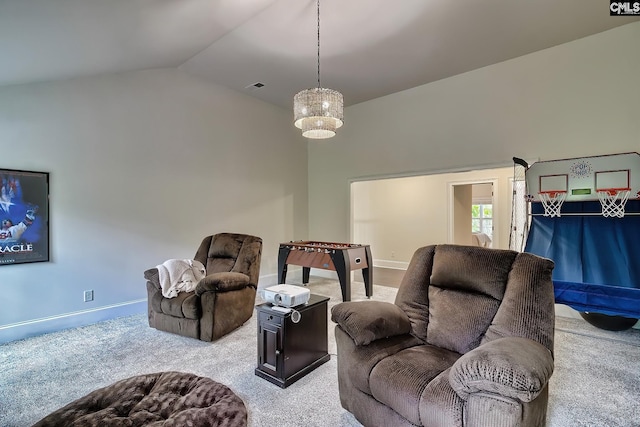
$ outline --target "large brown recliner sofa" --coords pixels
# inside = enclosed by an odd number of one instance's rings
[[[339,392],[342,406],[353,414],[364,426],[480,426],[493,427],[545,425],[548,396],[548,383],[553,371],[554,297],[551,276],[554,265],[552,261],[532,254],[478,247],[450,245],[434,245],[417,249],[397,293],[395,303],[375,301],[344,302],[332,307],[332,320],[337,323],[336,330]]]
[[[214,341],[244,324],[253,315],[261,261],[262,239],[254,236],[234,233],[219,233],[203,239],[195,255],[194,259],[202,263],[206,270],[206,276],[199,281],[194,292],[181,292],[174,298],[163,297],[158,268],[152,268],[145,271],[144,276],[147,280],[148,308],[148,318],[150,326],[157,329],[199,339],[205,341]]]

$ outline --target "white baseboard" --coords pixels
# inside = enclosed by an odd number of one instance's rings
[[[339,280],[338,276],[336,272],[331,270],[317,269],[312,269],[313,276],[329,279],[335,280]],[[351,273],[354,274],[353,270]],[[300,281],[302,280],[300,277]]]
[[[66,329],[84,326],[102,321],[125,316],[147,312],[147,299],[142,299],[113,305],[75,312],[21,322],[0,326],[0,344],[58,331]]]
[[[555,304],[555,315],[557,316],[578,319],[582,319],[578,311],[566,305],[562,304]]]
[[[408,268],[409,264],[408,262],[395,261],[391,260],[386,260],[374,259],[373,263],[375,267],[376,267],[405,270]]]
[[[147,298],[118,304],[63,314],[4,325],[0,325],[0,344],[72,328],[80,327],[119,317],[147,312]],[[277,273],[259,277],[258,287],[260,288],[277,284]],[[302,269],[289,269],[288,278],[301,283]]]
[[[291,284],[302,284],[302,267],[295,267],[293,268],[288,268],[286,280],[286,283]],[[271,274],[269,275],[261,276],[258,283],[258,288],[261,289],[265,287],[272,286],[278,284],[278,274]],[[313,268],[311,271],[311,276],[326,278],[336,280],[338,280],[337,272],[333,271]]]
[[[373,260],[374,267],[404,270],[408,268],[409,263],[405,262],[389,260]],[[302,284],[302,267],[289,266],[286,282],[292,284]],[[334,280],[339,280],[336,271],[316,268],[312,268],[311,273],[314,276]],[[272,275],[261,276],[259,281],[258,288],[262,288],[278,284],[277,274],[270,274]],[[351,272],[353,280],[353,274],[357,273],[362,276],[358,269]]]
[[[276,274],[269,274],[271,275],[260,276],[259,278],[258,285],[258,289],[260,289],[278,284],[278,275]]]
[[[147,299],[141,299],[118,304],[75,312],[44,318],[37,319],[0,326],[0,344],[71,328],[79,327],[119,317],[147,312]],[[581,318],[578,312],[565,305],[555,304],[556,315],[574,318]],[[278,284],[277,273],[260,277],[258,287],[262,288]],[[288,271],[287,283],[302,283],[302,268]],[[313,269],[314,276],[337,280],[337,274],[333,271],[318,269]],[[640,322],[633,327],[640,330]]]

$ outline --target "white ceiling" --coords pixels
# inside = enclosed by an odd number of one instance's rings
[[[0,0],[0,86],[161,67],[178,67],[184,71],[289,109],[295,92],[317,85],[316,0]],[[610,17],[607,0],[349,0],[321,0],[321,84],[344,93],[345,105],[351,105],[523,55],[637,21],[640,17]],[[258,82],[265,84],[262,89],[246,88]]]

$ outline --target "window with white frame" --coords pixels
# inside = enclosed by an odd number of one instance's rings
[[[492,239],[493,237],[493,204],[472,204],[472,233],[484,233]]]

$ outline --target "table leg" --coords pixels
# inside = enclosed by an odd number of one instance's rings
[[[350,301],[351,291],[351,286],[350,282],[351,276],[350,260],[347,251],[334,251],[330,255],[334,264],[341,286],[342,296],[342,301]]]
[[[304,267],[303,265],[302,274],[302,281],[305,285],[309,283],[310,271],[310,267]]]
[[[290,251],[289,247],[280,247],[278,255],[278,284],[284,284],[286,280],[287,270],[287,265],[286,261]]]
[[[367,265],[367,268],[362,269],[363,278],[364,282],[365,290],[367,298],[371,298],[373,294],[373,264],[371,252],[369,245],[365,249]]]

